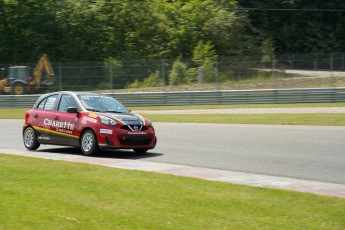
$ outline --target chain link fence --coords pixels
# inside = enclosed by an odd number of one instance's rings
[[[159,60],[109,60],[101,62],[54,62],[54,57],[50,57],[55,74],[55,83],[47,88],[42,86],[41,92],[47,92],[60,90],[79,91],[97,90],[102,91],[122,91],[126,92],[137,91],[179,91],[202,90],[231,90],[254,89],[277,89],[300,88],[326,88],[345,87],[345,53],[332,53],[330,54],[316,54],[269,56],[260,57],[246,56],[222,57],[205,59],[201,62],[196,62],[190,59],[181,59],[173,60],[169,59]],[[33,70],[35,63],[21,63],[19,65],[30,66]],[[0,64],[0,68],[7,68],[9,64]],[[2,70],[2,78],[7,77]]]

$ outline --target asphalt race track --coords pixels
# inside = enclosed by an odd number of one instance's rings
[[[156,149],[150,150],[148,154],[140,155],[130,151],[108,151],[100,153],[100,157],[107,158],[125,159],[193,166],[264,175],[307,180],[345,185],[345,127],[295,126],[265,125],[242,125],[220,124],[195,124],[173,123],[154,123],[159,141]],[[23,120],[0,120],[0,149],[12,149],[26,151],[22,142],[21,132]],[[64,153],[80,156],[78,149],[47,145],[41,145],[38,152],[51,154]]]
[[[345,184],[345,127],[323,127],[299,126],[253,125],[193,124],[161,123],[157,125],[157,134],[159,138],[159,144],[155,152],[165,154],[148,160],[221,169],[267,175],[293,178],[334,183]]]

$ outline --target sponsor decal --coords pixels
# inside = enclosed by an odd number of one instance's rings
[[[122,125],[126,125],[126,123],[121,120],[114,117],[113,117],[116,122]]]
[[[88,121],[93,123],[97,123],[97,119],[92,118],[90,117],[84,116],[81,121],[82,124],[87,124]]]
[[[32,127],[36,130],[46,131],[44,132],[52,133],[65,136],[75,138],[79,138],[79,136],[71,134],[59,132],[52,130],[44,128],[38,127],[39,126],[34,126]]]
[[[68,134],[72,134],[72,131],[70,130],[63,129],[57,128],[56,131]]]
[[[88,116],[92,118],[97,118],[98,116],[98,115],[93,113],[89,113]]]
[[[45,118],[44,121],[43,120],[45,126],[50,126],[54,127],[58,129],[59,128],[71,130],[74,130],[74,124],[66,121],[59,121],[51,120],[47,118]]]
[[[147,135],[147,133],[143,132],[129,132],[126,134],[137,135],[137,134],[140,135]]]
[[[143,123],[138,120],[130,120],[125,122],[127,123],[125,124],[130,125],[140,125]]]
[[[142,116],[138,114],[135,115],[140,118],[142,121],[141,123],[145,126],[147,125],[146,122],[145,118]]]
[[[98,95],[81,95],[81,97],[80,95],[81,99],[89,100],[91,98],[108,98],[106,96]]]
[[[112,134],[113,132],[113,130],[105,129],[100,129],[100,133],[107,134]]]
[[[38,139],[41,140],[50,140],[50,138],[45,136],[39,136]]]

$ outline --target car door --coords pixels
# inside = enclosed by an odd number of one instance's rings
[[[78,129],[79,115],[78,113],[70,113],[66,111],[70,107],[74,107],[78,109],[78,106],[75,100],[71,95],[67,94],[62,94],[58,104],[57,109],[53,115],[53,122],[54,122],[52,126],[53,130],[53,137],[54,143],[59,144],[75,146],[78,146],[79,140],[79,133]]]
[[[52,119],[56,105],[57,100],[59,95],[57,94],[53,94],[41,100],[38,105],[33,111],[32,118],[32,124],[34,129],[35,129],[38,141],[44,143],[48,143],[52,141],[52,133],[51,129]]]

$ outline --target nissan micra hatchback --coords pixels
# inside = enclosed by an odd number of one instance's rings
[[[131,113],[127,108],[115,99],[106,95],[84,92],[74,92],[63,91],[41,95],[32,108],[25,113],[25,123],[23,129],[23,139],[25,147],[30,150],[35,150],[39,148],[40,144],[60,145],[69,146],[76,146],[81,148],[83,154],[89,156],[95,154],[101,149],[132,149],[138,153],[144,153],[156,146],[157,140],[154,129],[150,120],[143,116]]]

